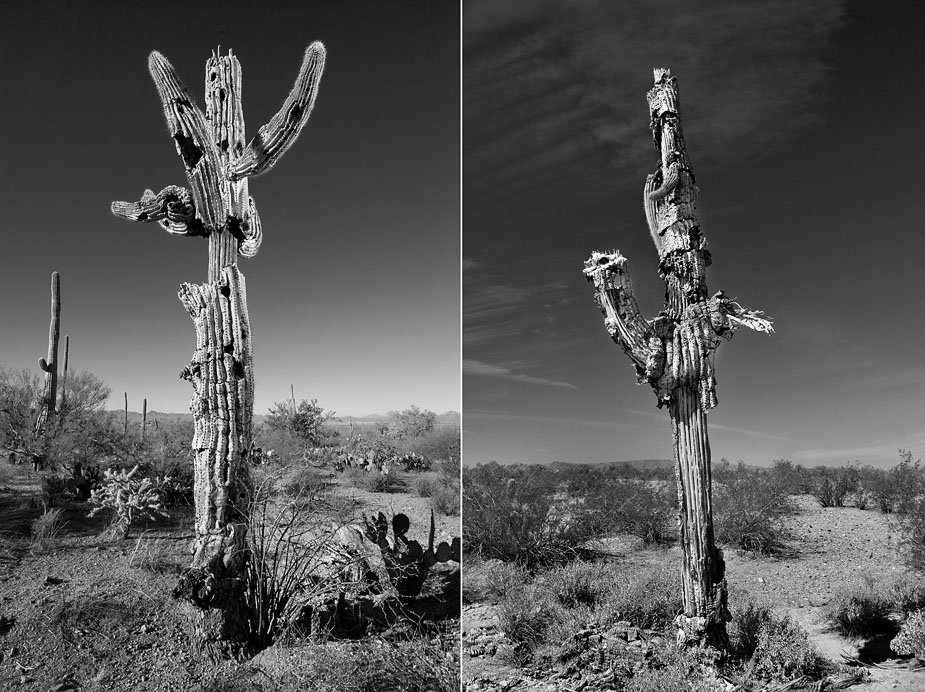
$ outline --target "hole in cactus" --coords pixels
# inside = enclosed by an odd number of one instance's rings
[[[220,101],[224,101],[226,97],[226,90],[224,89],[219,89],[219,97]]]
[[[289,123],[297,122],[300,118],[303,111],[302,107],[298,104],[294,104],[290,110],[289,115]]]
[[[233,369],[234,375],[236,379],[244,379],[245,375],[245,369],[241,361],[234,361]]]
[[[148,220],[148,214],[145,212],[143,212],[138,215],[138,221],[144,222]]]
[[[227,138],[221,141],[220,146],[223,152],[227,151],[229,147],[229,144]]]
[[[201,159],[203,154],[202,150],[198,147],[192,138],[186,136],[181,132],[176,132],[174,135],[178,150],[182,158],[187,169],[193,169]]]

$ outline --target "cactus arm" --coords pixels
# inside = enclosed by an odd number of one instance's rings
[[[268,123],[262,126],[256,135],[247,146],[243,154],[229,165],[228,178],[235,181],[245,177],[257,176],[267,171],[282,157],[297,138],[308,119],[312,111],[324,67],[325,57],[325,49],[323,43],[315,41],[306,50],[298,76],[281,108]]]
[[[262,227],[256,207],[252,197],[248,197],[247,208],[242,229],[243,238],[239,241],[238,248],[238,254],[246,258],[250,258],[256,255],[262,242]]]
[[[630,278],[627,265],[628,261],[618,250],[609,254],[594,252],[585,263],[584,273],[588,281],[592,282],[595,287],[597,301],[605,315],[605,325],[611,337],[627,354],[635,366],[640,380],[645,381],[646,364],[649,359],[649,341],[651,330],[649,324],[641,315]]]
[[[668,168],[662,185],[658,188],[648,192],[648,199],[655,201],[661,200],[677,187],[680,179],[680,165],[676,160]],[[650,183],[647,178],[647,185]]]
[[[189,189],[171,185],[164,188],[156,194],[151,190],[146,190],[138,202],[114,201],[111,205],[111,210],[114,215],[127,220],[137,222],[147,222],[156,221],[168,232],[175,235],[207,235],[202,220],[196,216],[196,209]]]
[[[219,192],[222,188],[218,181],[219,163],[218,153],[211,139],[209,126],[205,114],[194,101],[190,92],[180,79],[170,62],[159,52],[153,51],[149,57],[149,70],[161,100],[167,125],[183,163],[192,189],[192,196],[195,207],[203,217],[203,221],[207,227],[213,228],[224,223],[225,219],[212,218],[216,212],[225,209]]]

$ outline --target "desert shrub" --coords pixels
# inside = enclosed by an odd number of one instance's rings
[[[505,467],[493,463],[464,469],[463,482],[463,542],[466,552],[480,554],[484,559],[494,558],[516,562],[531,569],[568,562],[580,554],[585,543],[601,533],[599,523],[579,507],[570,507],[571,512],[564,510],[554,498],[554,490],[542,474],[529,472],[517,467]]]
[[[497,603],[504,599],[507,593],[513,589],[521,587],[530,580],[530,576],[525,569],[515,563],[505,562],[496,559],[483,561],[476,557],[466,559],[462,586],[464,602],[484,602]]]
[[[564,607],[573,608],[580,606],[592,607],[604,600],[612,585],[613,566],[579,560],[553,569],[539,576],[536,581],[546,590]]]
[[[57,507],[71,495],[68,477],[58,473],[50,472],[42,474],[41,479],[41,491],[42,501],[49,507]]]
[[[859,471],[856,467],[848,466],[836,468],[817,467],[814,471],[814,476],[811,493],[823,507],[844,507],[846,498],[858,487],[860,475]]]
[[[54,545],[60,537],[63,530],[64,523],[61,519],[62,510],[58,508],[46,508],[42,515],[33,520],[31,524],[31,548],[36,551],[44,550]]]
[[[903,573],[890,582],[887,591],[887,595],[895,610],[905,616],[913,612],[925,609],[925,581],[920,573]]]
[[[127,538],[132,525],[138,518],[143,517],[153,520],[158,516],[168,516],[161,503],[151,479],[146,477],[137,477],[138,465],[129,471],[116,471],[109,469],[105,470],[103,485],[91,492],[90,504],[94,505],[88,516],[93,516],[105,509],[112,510],[114,519],[113,524],[114,534],[122,538]]]
[[[336,596],[343,586],[337,573],[325,567],[324,562],[335,531],[319,514],[309,512],[304,504],[294,502],[277,502],[273,483],[268,482],[256,488],[246,514],[248,528],[246,538],[249,554],[245,567],[245,612],[248,620],[250,637],[249,646],[255,651],[260,651],[291,632],[304,618],[306,609],[316,607]]]
[[[609,591],[603,605],[612,621],[626,620],[636,627],[645,628],[664,629],[673,623],[675,618],[682,610],[682,591],[680,574],[678,570],[652,567],[629,573],[613,574]]]
[[[315,471],[309,468],[300,468],[283,484],[283,491],[287,497],[299,502],[310,503],[322,496],[328,488],[328,481]]]
[[[402,439],[398,445],[403,452],[418,454],[433,462],[440,461],[453,462],[458,469],[460,460],[460,428],[455,426],[448,426],[444,427],[438,427],[421,436]]]
[[[611,478],[601,480],[586,491],[582,507],[584,511],[596,517],[601,529],[634,535],[650,545],[670,543],[676,536],[676,493],[660,484],[642,481]]]
[[[437,416],[433,411],[423,409],[411,404],[410,408],[400,411],[389,411],[388,416],[388,432],[397,439],[420,438],[432,432],[435,428]]]
[[[513,656],[516,661],[522,663],[528,660],[537,646],[543,642],[547,630],[556,618],[555,609],[550,601],[548,592],[531,583],[510,588],[499,603],[498,614],[501,629],[514,646]]]
[[[325,423],[334,417],[334,412],[325,411],[318,403],[316,399],[308,400],[303,399],[296,405],[290,401],[274,403],[268,412],[264,424],[271,429],[287,432],[304,444],[313,446],[321,444],[330,433],[325,428]]]
[[[890,643],[890,648],[898,654],[905,656],[914,656],[919,659],[925,660],[925,610],[919,610],[910,614],[902,626],[899,633]]]
[[[702,674],[704,667],[700,658],[710,658],[710,653],[703,650],[679,649],[671,643],[665,643],[661,646],[650,648],[651,654],[648,658],[646,666],[630,679],[625,688],[625,692],[712,692],[726,689],[725,687],[706,680]]]
[[[366,470],[362,468],[351,467],[344,470],[343,477],[351,486],[368,492],[381,493],[395,492],[398,488],[398,480],[395,473],[376,469]]]
[[[410,484],[413,492],[419,497],[427,498],[432,497],[434,493],[438,490],[439,484],[438,480],[432,477],[424,475],[420,475],[413,478]]]
[[[413,452],[406,452],[399,455],[396,461],[400,468],[407,472],[422,472],[430,470],[432,464],[431,460],[424,456]]]
[[[446,516],[460,516],[460,504],[459,485],[453,486],[441,486],[437,490],[430,498],[430,505],[436,511]]]
[[[791,680],[804,676],[817,679],[825,675],[832,666],[812,645],[806,632],[795,622],[787,616],[778,617],[771,614],[762,623],[759,629],[758,640],[754,655],[754,663],[753,672],[756,677],[771,681]]]
[[[799,464],[794,464],[790,461],[785,459],[773,460],[769,473],[774,484],[785,494],[802,494],[810,492],[812,485],[809,472],[806,468]]]
[[[925,496],[921,496],[915,499],[903,514],[897,515],[897,522],[903,534],[903,541],[908,549],[907,560],[911,567],[921,572],[925,572]]]
[[[766,554],[780,552],[783,548],[787,533],[782,521],[783,516],[793,511],[785,486],[773,474],[757,471],[748,471],[727,479],[725,483],[714,487],[713,498],[715,537],[719,542],[735,546],[743,550]]]
[[[888,631],[890,627],[889,615],[892,609],[892,604],[889,598],[876,589],[873,578],[864,574],[860,581],[837,590],[825,608],[825,614],[837,631],[848,636],[868,636]]]

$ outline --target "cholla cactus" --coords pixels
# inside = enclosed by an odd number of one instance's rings
[[[102,486],[92,491],[89,501],[94,507],[87,516],[92,517],[104,509],[112,509],[115,513],[114,525],[122,538],[126,538],[133,522],[140,517],[155,519],[155,515],[168,516],[162,505],[158,494],[151,479],[146,477],[138,479],[133,477],[138,470],[137,465],[129,471],[114,471],[110,468],[105,471]]]
[[[903,625],[899,633],[890,643],[890,648],[895,652],[901,655],[914,655],[917,659],[925,660],[925,610],[919,610],[912,613]]]

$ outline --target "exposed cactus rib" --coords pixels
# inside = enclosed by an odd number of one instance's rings
[[[177,235],[206,235],[201,219],[196,218],[196,209],[189,190],[180,186],[169,185],[156,194],[150,189],[146,190],[138,202],[113,201],[110,209],[114,215],[135,222],[146,222],[157,221],[167,232]]]
[[[664,180],[660,187],[652,191],[648,192],[648,199],[654,201],[659,201],[665,197],[676,188],[680,180],[680,164],[677,162],[673,162],[666,172]],[[650,184],[647,178],[647,186]]]
[[[257,135],[253,138],[240,158],[232,162],[227,176],[232,180],[260,175],[275,165],[297,138],[308,119],[312,111],[325,63],[325,49],[323,43],[315,41],[306,50],[298,76],[292,89],[280,109],[269,122],[260,128]]]
[[[255,256],[262,242],[262,227],[258,213],[253,198],[248,197],[247,212],[244,221],[244,225],[242,229],[244,237],[238,245],[238,252],[242,257],[249,258]]]
[[[195,102],[190,92],[177,75],[173,67],[162,54],[154,50],[149,57],[149,70],[161,99],[169,131],[174,140],[177,151],[183,162],[192,190],[193,201],[206,226],[212,228],[224,222],[224,206],[218,178],[218,156],[209,134],[209,128],[205,115]]]

